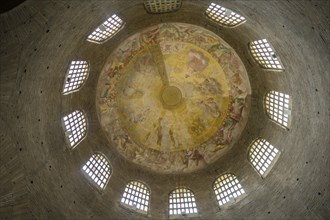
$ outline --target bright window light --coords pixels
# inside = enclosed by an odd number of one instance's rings
[[[249,49],[253,57],[256,61],[258,63],[264,68],[266,69],[277,70],[282,70],[284,69],[281,61],[280,60],[271,44],[266,40],[268,39],[264,39],[255,41],[249,43]]]
[[[221,6],[214,3],[211,3],[207,9],[205,13],[206,13],[206,16],[215,22],[221,25],[229,27],[234,27],[239,25],[245,22],[246,21],[245,17],[242,16],[232,11],[231,10]]]
[[[82,168],[83,170],[99,188],[103,190],[106,186],[110,177],[112,171],[111,168],[110,164],[108,160],[103,154],[99,153],[94,153]]]
[[[105,42],[111,38],[115,35],[123,28],[124,24],[125,24],[121,18],[120,18],[115,14],[114,14],[99,26],[88,36],[87,40],[91,42],[98,43],[100,44]]]
[[[213,185],[213,186],[215,193],[219,206],[221,206],[229,202],[233,203],[235,200],[246,193],[240,184],[236,176],[232,174],[224,174],[217,178]]]
[[[274,163],[280,154],[280,151],[277,149],[264,139],[256,139],[251,145],[249,150],[248,157],[249,160],[252,165],[261,176],[264,177],[266,176]]]
[[[174,190],[169,194],[169,215],[171,216],[176,215],[180,215],[187,216],[197,214],[197,208],[194,193],[190,190],[186,188],[178,188]]]
[[[121,203],[136,211],[146,214],[147,214],[149,206],[150,195],[150,191],[146,184],[143,183],[138,181],[132,181],[127,184],[124,192],[122,196]]]
[[[266,94],[265,99],[265,106],[266,112],[270,119],[281,125],[288,129],[291,123],[291,109],[290,96],[276,91],[270,91]]]
[[[180,0],[145,0],[144,3],[145,9],[150,13],[163,13],[172,12],[180,9],[182,1]]]
[[[77,110],[63,117],[62,122],[63,123],[65,128],[65,132],[67,139],[70,144],[70,149],[72,149],[80,142],[81,142],[86,135],[87,131],[87,121],[85,116],[83,112]]]
[[[83,85],[87,79],[89,72],[89,65],[87,61],[71,61],[69,68],[67,72],[64,84],[63,90],[63,94],[65,95],[74,92],[79,91],[79,90]]]

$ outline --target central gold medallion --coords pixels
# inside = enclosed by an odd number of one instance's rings
[[[178,88],[174,86],[167,86],[162,90],[161,97],[163,104],[165,104],[165,108],[167,106],[172,106],[170,107],[176,106],[181,103],[182,98],[182,94],[179,88]]]

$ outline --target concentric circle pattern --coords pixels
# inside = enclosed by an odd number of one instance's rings
[[[158,172],[165,173],[172,173],[189,172],[203,167],[219,158],[238,138],[245,125],[248,113],[249,104],[250,86],[247,74],[243,64],[233,49],[219,37],[213,33],[201,27],[180,23],[164,23],[144,30],[132,36],[123,42],[109,57],[103,69],[99,79],[97,93],[97,105],[99,120],[110,142],[124,157],[133,162]]]

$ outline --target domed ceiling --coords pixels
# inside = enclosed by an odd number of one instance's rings
[[[108,139],[125,158],[135,163],[157,172],[164,173],[177,173],[188,172],[200,169],[213,162],[226,152],[239,137],[246,123],[249,110],[249,98],[251,91],[249,80],[244,65],[234,50],[223,40],[215,34],[201,27],[183,23],[163,23],[143,30],[124,40],[109,57],[101,73],[98,84],[96,101],[99,119]]]

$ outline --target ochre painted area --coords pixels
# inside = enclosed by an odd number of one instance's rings
[[[164,151],[176,151],[183,150],[195,147],[201,144],[215,134],[225,119],[229,108],[229,92],[227,80],[221,67],[217,61],[206,51],[190,43],[178,42],[165,42],[160,44],[163,52],[163,56],[168,82],[163,82],[151,53],[147,49],[135,55],[128,64],[123,69],[124,74],[121,79],[121,83],[117,89],[118,94],[116,98],[118,111],[122,125],[126,130],[134,142],[143,147]]]
[[[232,48],[216,35],[202,28],[193,25],[178,23],[168,23],[151,27],[136,34],[125,40],[109,58],[101,74],[98,85],[97,102],[99,118],[109,140],[124,157],[136,163],[158,172],[170,173],[177,172],[187,172],[202,168],[220,157],[222,152],[229,148],[239,136],[245,124],[243,118],[247,117],[248,97],[251,92],[249,81],[244,66]]]

